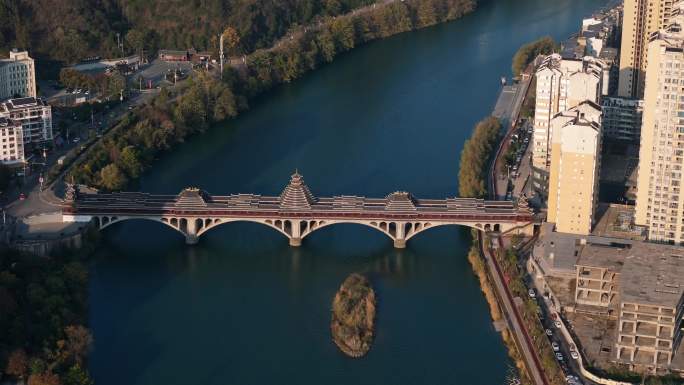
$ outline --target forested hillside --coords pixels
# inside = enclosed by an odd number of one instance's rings
[[[374,2],[376,0],[0,0],[0,50],[5,52],[14,47],[31,50],[34,56],[71,63],[89,56],[113,57],[117,52],[117,32],[123,38],[125,53],[132,53],[138,45],[152,51],[161,48],[211,50],[217,48],[217,36],[228,26],[235,27],[240,37],[240,51],[247,52],[271,45],[273,41],[282,36],[293,26],[311,23],[317,16],[329,16],[347,12],[351,9]]]

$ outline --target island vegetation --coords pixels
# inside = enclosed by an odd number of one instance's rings
[[[547,36],[521,46],[512,59],[512,72],[514,76],[518,76],[538,55],[547,55],[559,51],[560,45],[552,38]]]
[[[194,134],[204,131],[217,122],[232,118],[249,109],[249,104],[256,97],[278,85],[290,82],[326,63],[332,62],[336,56],[368,41],[458,18],[474,9],[475,0],[414,0],[410,1],[387,3],[365,11],[323,20],[318,28],[312,28],[273,49],[259,50],[248,56],[245,68],[226,67],[222,82],[207,74],[199,74],[188,81],[188,84],[172,92],[164,90],[150,103],[128,114],[98,143],[83,156],[70,172],[77,182],[109,190],[122,189],[158,156]],[[61,169],[57,166],[49,173],[51,178],[57,175]]]
[[[361,274],[354,273],[347,277],[335,295],[332,305],[331,333],[334,342],[342,352],[351,357],[357,358],[365,355],[370,349],[374,334],[374,322],[376,314],[376,297],[369,280]]]

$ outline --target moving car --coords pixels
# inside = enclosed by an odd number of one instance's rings
[[[553,351],[557,352],[561,349],[560,348],[557,342],[553,341],[551,345],[553,350]]]
[[[563,361],[564,359],[562,354],[560,353],[556,353],[555,355],[558,361]]]

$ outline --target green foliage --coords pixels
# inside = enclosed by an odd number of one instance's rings
[[[16,378],[30,374],[28,382],[36,384],[47,383],[56,383],[54,379],[65,378],[70,367],[79,362],[83,362],[87,348],[92,339],[87,329],[81,326],[86,322],[88,269],[78,258],[75,252],[57,253],[47,258],[24,255],[10,249],[0,249],[0,331],[0,367]]]
[[[118,190],[124,187],[127,182],[127,178],[116,164],[110,164],[101,169],[101,186],[109,190]]]
[[[545,55],[559,51],[559,45],[552,38],[547,36],[548,37],[543,37],[533,42],[523,45],[515,54],[512,61],[512,71],[514,76],[518,76],[525,68],[530,63],[539,55]]]
[[[500,122],[495,117],[488,117],[477,124],[472,135],[465,143],[461,155],[459,174],[459,197],[473,197],[480,198],[484,197],[487,191],[486,187],[487,173],[489,161],[493,155],[501,128]]]
[[[112,190],[123,188],[128,180],[137,178],[142,170],[162,152],[185,140],[189,136],[203,131],[216,122],[232,118],[248,108],[248,101],[277,85],[293,81],[323,64],[331,61],[339,54],[372,40],[422,27],[423,23],[413,21],[418,17],[421,1],[429,1],[435,12],[435,22],[441,22],[457,18],[474,9],[475,0],[422,0],[409,2],[396,2],[365,11],[338,17],[321,19],[322,25],[281,44],[276,49],[259,50],[247,56],[246,69],[238,71],[230,67],[225,68],[222,83],[203,73],[190,80],[187,86],[173,94],[164,88],[154,101],[133,112],[120,121],[100,143],[95,144],[71,171],[69,179],[73,176],[77,182]],[[336,9],[340,5],[342,10],[348,9],[348,4],[362,5],[371,0],[338,0],[325,2],[325,8]],[[250,45],[249,40],[241,31],[240,43]],[[129,12],[137,12],[146,6],[139,3]],[[316,4],[308,8],[313,15],[320,10]],[[242,23],[232,23],[240,32]],[[133,34],[130,41],[137,41],[137,36]],[[58,173],[51,170],[51,175]]]

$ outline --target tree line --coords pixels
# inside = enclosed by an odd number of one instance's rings
[[[392,3],[343,17],[329,18],[318,28],[313,28],[273,50],[259,50],[249,56],[245,68],[238,69],[230,67],[225,69],[222,82],[205,73],[199,73],[188,81],[188,85],[174,92],[164,89],[155,100],[129,114],[123,119],[72,168],[71,174],[77,182],[109,190],[123,189],[131,179],[135,179],[161,153],[184,141],[191,135],[205,130],[217,122],[236,117],[239,113],[248,110],[250,100],[277,85],[293,81],[306,73],[332,61],[337,55],[372,40],[458,18],[474,9],[474,0],[418,0]],[[51,174],[57,174],[56,168]]]
[[[472,135],[464,144],[461,156],[459,170],[459,196],[467,198],[484,198],[487,193],[487,174],[489,166],[501,133],[501,125],[498,119],[490,116],[479,122],[475,127]]]
[[[322,17],[340,15],[360,6],[372,4],[375,0],[205,0],[176,1],[156,0],[23,0],[0,0],[0,50],[5,52],[14,47],[28,49],[42,59],[73,63],[90,56],[119,57],[122,53],[118,43],[123,42],[124,54],[138,52],[143,48],[153,53],[159,48],[174,49],[193,48],[217,52],[217,36],[229,25],[234,26],[241,37],[241,49],[244,54],[269,46],[295,26],[309,24]]]

